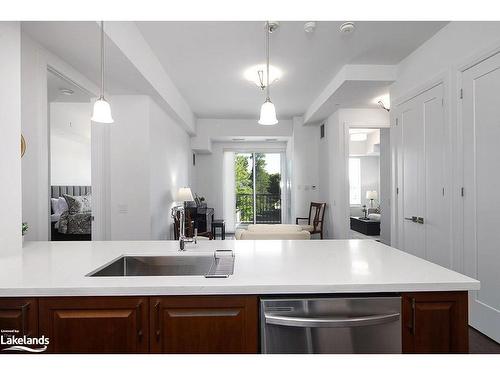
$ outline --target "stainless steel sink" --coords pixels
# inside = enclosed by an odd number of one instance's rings
[[[214,255],[154,256],[122,256],[98,268],[87,275],[91,277],[128,276],[191,276],[220,277],[227,277],[233,273],[234,265],[234,256],[232,251],[216,251]]]

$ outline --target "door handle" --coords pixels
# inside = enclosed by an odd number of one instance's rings
[[[137,335],[139,340],[141,340],[143,336],[142,321],[142,302],[139,302],[136,306],[136,321]]]
[[[366,326],[384,324],[399,320],[400,316],[400,313],[390,313],[390,314],[363,316],[349,318],[341,317],[310,317],[288,316],[269,314],[265,314],[265,323],[273,325],[309,328],[336,328],[349,327]]]
[[[413,217],[405,217],[404,220],[415,222],[419,221],[417,220],[419,219],[415,216],[411,216]]]
[[[30,306],[30,304],[29,302],[21,306],[21,310],[22,332],[23,335],[29,335],[27,329],[27,313]]]
[[[155,331],[156,341],[160,341],[161,334],[161,330],[160,325],[161,324],[160,319],[160,301],[157,301],[154,307],[156,313],[155,314]]]

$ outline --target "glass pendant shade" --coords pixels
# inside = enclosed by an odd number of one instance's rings
[[[103,98],[105,97],[101,97],[94,103],[93,112],[91,120],[94,122],[101,123],[113,123],[114,121],[111,114],[111,109],[109,103]]]
[[[261,125],[274,125],[278,123],[277,117],[276,116],[276,112],[274,104],[271,102],[269,98],[268,97],[261,107],[260,118],[258,122]]]

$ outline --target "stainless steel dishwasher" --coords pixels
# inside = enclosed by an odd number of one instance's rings
[[[382,297],[316,298],[295,298],[291,299],[277,298],[261,299],[260,309],[261,327],[261,351],[265,353],[401,353],[401,297],[397,296]]]

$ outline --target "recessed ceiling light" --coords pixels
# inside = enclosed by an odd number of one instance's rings
[[[61,94],[66,95],[72,95],[74,94],[74,90],[66,88],[60,88],[59,90]]]
[[[340,27],[340,32],[345,34],[352,33],[355,29],[355,24],[352,22],[344,22]]]
[[[245,70],[244,75],[245,79],[251,82],[254,82],[260,88],[263,81],[264,85],[264,89],[267,81],[267,70],[265,64],[258,64],[260,65],[255,65]],[[269,83],[270,85],[282,78],[282,71],[278,68],[270,64],[269,69]],[[259,75],[260,73],[262,76],[262,83]]]

